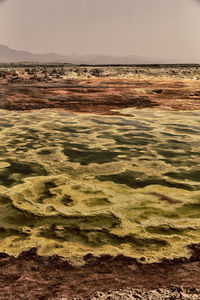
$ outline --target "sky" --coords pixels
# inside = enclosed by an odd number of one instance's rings
[[[55,52],[61,54],[97,54],[130,55],[138,55],[157,58],[178,59],[185,59],[200,62],[200,0],[0,0],[0,43],[19,50],[26,50],[37,53]]]

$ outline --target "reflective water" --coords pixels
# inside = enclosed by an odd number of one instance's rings
[[[15,255],[28,248],[37,246],[40,254],[58,254],[66,257],[75,263],[81,263],[84,255],[91,253],[95,255],[108,254],[122,254],[138,258],[145,257],[146,262],[157,261],[163,257],[171,258],[189,255],[187,245],[200,242],[200,112],[164,112],[149,110],[130,110],[123,110],[128,113],[134,113],[133,117],[119,116],[76,115],[70,113],[53,111],[13,112],[0,111],[0,250]]]

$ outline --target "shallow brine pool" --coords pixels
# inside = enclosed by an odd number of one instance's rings
[[[144,260],[148,262],[157,261],[164,257],[170,258],[190,255],[187,246],[193,243],[200,243],[200,112],[164,112],[152,110],[138,110],[130,109],[124,111],[135,116],[113,116],[77,115],[66,112],[46,110],[14,113],[0,110],[0,252],[4,251],[10,254],[18,255],[21,251],[38,246],[38,253],[44,255],[59,254],[76,263],[82,263],[82,258],[89,253],[96,255],[107,254],[115,255],[120,254]]]

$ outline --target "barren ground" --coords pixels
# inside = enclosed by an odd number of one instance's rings
[[[41,257],[36,254],[36,248],[23,253],[17,258],[10,257],[1,253],[0,264],[1,268],[0,279],[0,299],[59,299],[64,298],[71,299],[74,297],[81,297],[84,299],[91,299],[96,291],[105,291],[124,289],[128,287],[137,288],[155,289],[160,288],[168,288],[172,286],[177,286],[184,287],[188,289],[200,288],[200,284],[199,280],[200,274],[200,246],[192,246],[192,255],[190,259],[176,259],[172,261],[165,260],[161,263],[147,264],[142,264],[137,262],[133,259],[121,256],[114,258],[109,256],[105,256],[98,258],[88,255],[85,259],[86,264],[79,268],[71,266],[69,263],[56,256],[50,257]]]
[[[115,67],[87,68],[47,68],[16,68],[0,69],[0,75],[2,87],[1,95],[2,99],[1,104],[1,108],[12,110],[26,110],[46,108],[53,108],[69,110],[74,112],[83,113],[112,114],[116,114],[112,109],[119,109],[128,107],[145,108],[152,108],[168,110],[198,110],[200,107],[200,87],[198,74],[200,72],[198,68],[186,68],[185,71],[180,68],[157,68],[149,68],[119,67],[117,71]]]

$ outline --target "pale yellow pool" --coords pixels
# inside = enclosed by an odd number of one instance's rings
[[[38,247],[38,253],[45,255],[57,254],[66,257],[74,263],[82,263],[83,256],[89,253],[96,255],[107,254],[122,254],[140,259],[144,257],[146,262],[157,261],[164,257],[171,258],[189,255],[187,245],[200,242],[200,112],[164,112],[152,110],[138,110],[130,109],[123,112],[135,115],[131,117],[115,116],[79,115],[47,110],[15,113],[0,110],[0,250],[15,255],[31,247]]]

